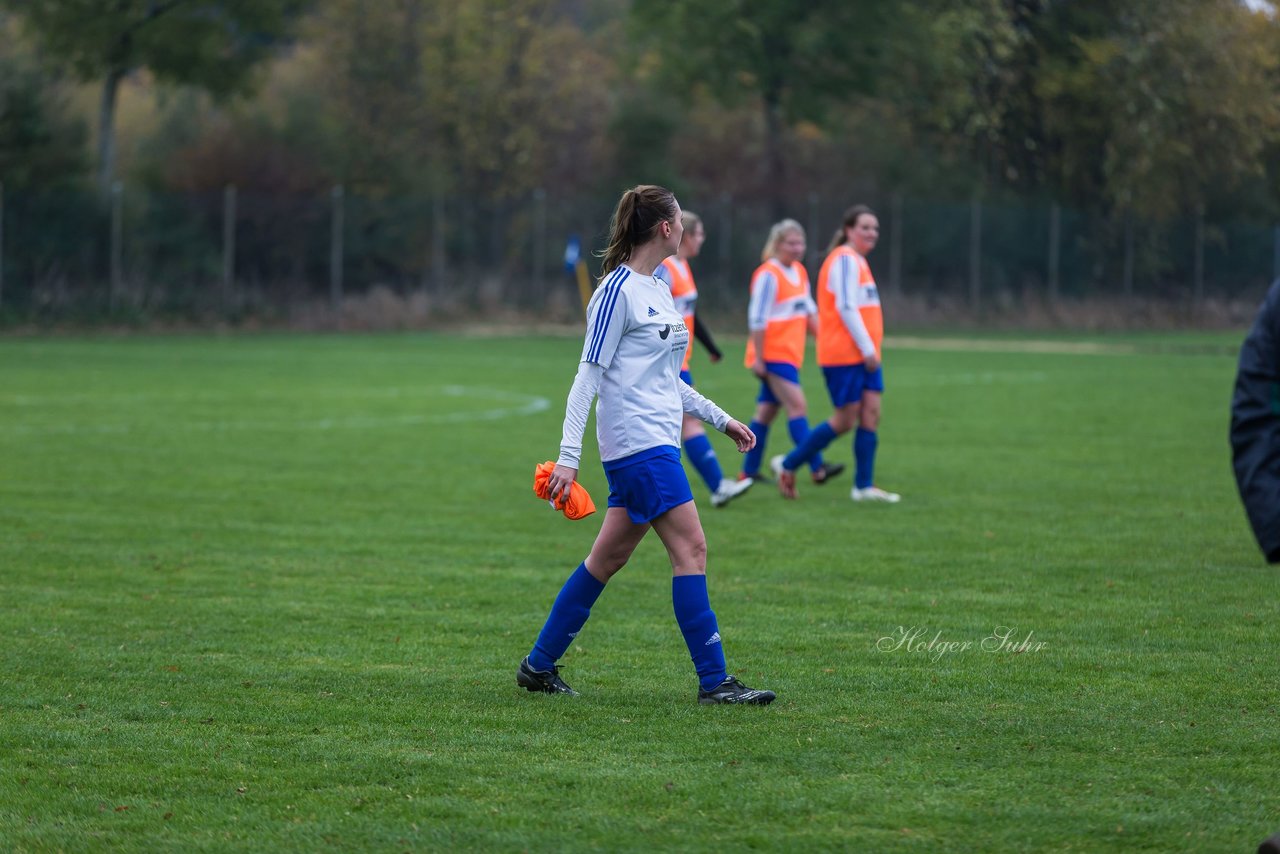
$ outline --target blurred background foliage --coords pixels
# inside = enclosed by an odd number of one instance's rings
[[[813,225],[811,261],[847,204],[877,203],[885,226],[910,235],[896,257],[895,284],[918,293],[965,293],[974,199],[984,204],[984,283],[999,293],[1043,292],[1054,275],[1053,295],[1193,289],[1208,263],[1211,293],[1252,294],[1274,273],[1273,225],[1280,220],[1280,25],[1270,7],[1229,0],[921,0],[889,4],[872,0],[291,0],[0,0],[0,168],[5,216],[2,305],[26,315],[78,304],[101,308],[109,277],[133,307],[198,308],[225,276],[227,187],[236,187],[233,303],[248,312],[277,301],[325,294],[332,283],[333,187],[343,187],[341,279],[347,289],[439,293],[460,275],[498,280],[489,301],[535,309],[547,301],[565,235],[572,231],[597,244],[619,189],[637,182],[665,183],[709,219],[703,270],[731,288],[748,273],[769,222],[785,215]],[[1060,272],[1047,273],[1043,237],[1051,210],[1061,231]],[[112,262],[112,190],[127,239]],[[477,284],[472,310],[487,299]]]

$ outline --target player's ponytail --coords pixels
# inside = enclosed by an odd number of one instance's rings
[[[635,248],[646,243],[655,236],[659,223],[673,219],[677,209],[674,195],[671,191],[657,185],[639,185],[624,192],[616,207],[611,220],[609,242],[607,247],[599,256],[603,259],[600,279],[602,280],[631,257]]]
[[[849,208],[844,212],[841,225],[836,231],[828,248],[828,253],[847,242],[847,229],[856,225],[860,216],[869,214],[875,216],[874,212],[868,205],[858,204]]]

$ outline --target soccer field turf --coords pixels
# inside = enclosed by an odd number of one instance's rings
[[[563,664],[578,699],[519,691],[513,678],[563,580],[589,550],[600,517],[569,523],[531,495],[533,465],[557,454],[563,406],[582,342],[572,337],[480,337],[423,335],[0,339],[0,847],[10,850],[945,850],[1250,850],[1280,826],[1276,571],[1258,555],[1232,483],[1226,430],[1238,334],[1054,340],[1029,352],[1006,339],[889,341],[877,482],[905,496],[897,507],[853,505],[848,474],[789,503],[764,484],[719,511],[691,476],[708,539],[710,590],[732,672],[780,696],[769,708],[698,707],[692,667],[671,611],[668,561],[653,534],[604,593]],[[735,341],[719,366],[694,356],[699,389],[747,422],[756,392]],[[590,426],[582,480],[602,507],[607,493]],[[804,371],[813,421],[830,411],[816,367]],[[848,436],[830,447],[829,460],[852,463]],[[791,446],[781,419],[770,438],[770,454]],[[717,435],[721,463],[735,471],[739,456]]]

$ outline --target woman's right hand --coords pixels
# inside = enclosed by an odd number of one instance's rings
[[[751,369],[752,373],[762,380],[766,378],[767,374],[767,367],[765,361],[762,359],[757,358],[753,363]]]
[[[554,507],[560,508],[562,501],[567,501],[571,487],[577,477],[578,469],[557,463],[548,480],[550,499]]]

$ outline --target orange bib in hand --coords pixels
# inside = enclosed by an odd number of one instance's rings
[[[596,506],[586,489],[575,480],[571,485],[567,499],[562,494],[554,509],[561,510],[568,519],[575,520],[583,518],[596,512]],[[549,460],[536,466],[534,479],[533,490],[537,497],[550,502],[551,496],[549,480],[556,464]]]

